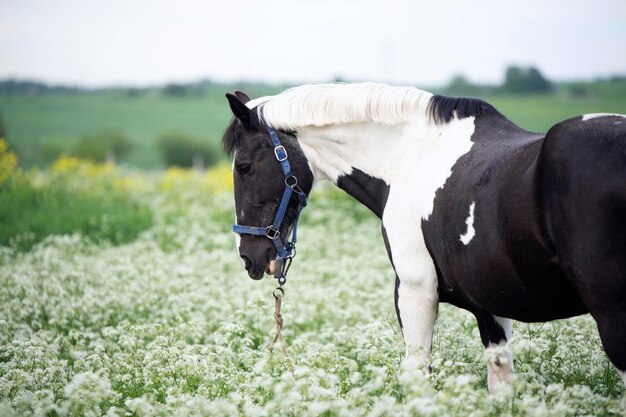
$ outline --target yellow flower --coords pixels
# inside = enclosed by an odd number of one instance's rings
[[[233,191],[233,182],[231,168],[227,162],[223,161],[207,171],[205,175],[191,168],[169,167],[163,174],[159,182],[159,188],[163,191],[180,191],[192,189],[196,189],[200,192],[207,189],[214,194]]]
[[[62,155],[53,163],[52,168],[52,172],[57,173],[62,173],[74,171],[78,169],[81,164],[81,160],[77,158],[69,156]]]
[[[108,176],[115,173],[116,168],[113,164],[96,163],[70,156],[62,155],[52,164],[52,172],[56,174],[64,174],[69,173],[78,174],[84,178],[92,178],[97,179]]]
[[[159,184],[161,189],[167,191],[171,190],[185,186],[195,178],[196,172],[191,169],[187,169],[175,166],[168,168],[165,172]]]
[[[8,146],[4,138],[0,138],[0,184],[6,181],[14,172],[17,166],[18,160],[16,154],[8,150]]]
[[[222,161],[215,166],[207,171],[205,178],[205,181],[208,186],[215,194],[227,192],[232,192],[234,187],[233,183],[232,166],[225,161]]]
[[[123,175],[115,175],[113,185],[116,190],[133,193],[138,192],[146,192],[153,188],[153,181],[149,178],[148,178],[144,172],[135,170],[128,172],[124,172]]]

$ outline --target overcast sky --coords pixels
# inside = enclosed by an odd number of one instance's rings
[[[550,78],[555,80],[584,79],[626,73],[626,0],[543,0],[500,1],[484,0],[425,1],[231,0],[213,1],[101,0],[0,0],[0,78],[12,77],[95,86],[118,84],[129,85],[146,85],[171,81],[188,81],[203,78],[226,81],[323,82],[339,77],[351,80],[371,80],[422,85],[444,85],[453,75],[461,73],[476,82],[500,82],[508,64],[536,65]]]

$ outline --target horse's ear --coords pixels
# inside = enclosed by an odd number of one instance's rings
[[[250,101],[251,100],[249,96],[243,92],[241,91],[235,91],[235,93],[236,97],[240,99],[244,104]]]
[[[229,102],[229,104],[234,115],[236,117],[241,121],[246,128],[251,129],[256,128],[258,124],[256,120],[256,114],[250,109],[249,109],[241,99],[235,95],[228,93],[225,95]]]

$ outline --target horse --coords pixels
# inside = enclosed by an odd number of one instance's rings
[[[514,371],[510,342],[512,321],[542,322],[590,313],[595,320],[605,352],[626,385],[626,116],[613,114],[586,114],[557,123],[544,134],[531,132],[518,127],[485,101],[473,98],[455,98],[435,95],[417,88],[368,83],[307,85],[291,88],[282,93],[252,100],[242,92],[226,95],[234,116],[223,135],[224,151],[233,158],[236,239],[238,250],[251,279],[261,279],[265,273],[274,274],[281,283],[295,242],[289,240],[314,181],[329,180],[379,216],[385,248],[395,273],[394,307],[406,346],[404,367],[431,373],[429,357],[439,302],[449,303],[474,314],[483,345],[490,351],[487,367],[489,392],[509,384]]]

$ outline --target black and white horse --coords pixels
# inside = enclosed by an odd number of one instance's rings
[[[267,132],[276,129],[301,191],[308,194],[314,181],[328,179],[366,206],[382,220],[382,235],[396,275],[395,308],[406,344],[406,367],[427,368],[438,302],[448,302],[475,314],[484,347],[494,350],[496,358],[488,364],[489,391],[509,380],[514,367],[509,349],[503,348],[511,336],[511,320],[529,322],[546,321],[588,313],[596,320],[604,349],[626,383],[626,117],[621,115],[592,114],[567,120],[552,127],[546,135],[522,130],[483,100],[441,97],[415,88],[363,83],[300,86],[275,96],[250,100],[245,94],[227,95],[234,116],[224,136],[225,151],[234,155],[236,224],[251,228],[272,224],[286,185],[275,145]],[[276,273],[277,249],[270,238],[238,233],[238,249],[251,278],[261,279],[264,272]],[[294,193],[278,228],[283,245],[299,213],[299,202]]]

